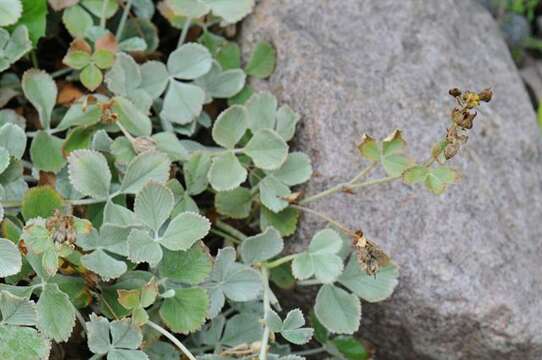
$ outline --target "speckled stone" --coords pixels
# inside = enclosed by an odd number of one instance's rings
[[[391,299],[379,304],[363,304],[363,324],[359,335],[377,345],[377,359],[503,359],[540,360],[542,356],[542,154],[541,137],[533,110],[512,59],[493,19],[481,6],[471,0],[374,0],[262,0],[243,26],[241,37],[243,52],[248,54],[258,39],[273,41],[278,51],[278,68],[269,81],[254,81],[255,88],[270,90],[303,115],[296,146],[312,156],[316,175],[305,190],[313,193],[350,178],[365,165],[355,149],[363,132],[382,138],[396,128],[403,129],[413,155],[420,160],[425,160],[433,143],[444,134],[453,102],[446,92],[453,87],[480,89],[491,85],[495,93],[493,101],[481,109],[467,145],[451,163],[463,172],[463,181],[438,198],[420,188],[397,183],[371,188],[356,195],[339,194],[310,205],[354,228],[363,228],[367,236],[377,242],[392,255],[401,268],[400,284]],[[323,224],[307,214],[302,220],[293,248],[301,248]]]

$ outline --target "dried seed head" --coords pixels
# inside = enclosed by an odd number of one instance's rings
[[[389,264],[391,260],[390,260],[389,256],[374,243],[365,238],[362,231],[357,231],[353,239],[353,245],[356,252],[359,264],[365,270],[368,275],[375,275],[383,267]]]
[[[72,245],[75,243],[77,234],[74,224],[74,220],[73,216],[69,215],[64,215],[57,209],[54,214],[54,215],[48,218],[46,224],[46,228],[50,233],[53,240],[58,243],[67,243],[68,245]]]
[[[153,150],[156,148],[156,142],[153,138],[149,137],[139,137],[134,140],[132,144],[136,153],[140,153],[148,151]]]
[[[487,102],[491,101],[493,94],[492,90],[489,88],[487,88],[483,90],[478,94],[481,101]]]
[[[468,109],[472,109],[480,105],[480,98],[479,94],[476,93],[471,91],[467,91],[462,95],[462,99],[465,103],[465,107]]]
[[[449,95],[454,96],[452,97],[457,97],[461,96],[462,93],[460,89],[456,88],[453,88],[449,90]]]
[[[447,161],[448,160],[449,160],[455,156],[458,152],[460,148],[460,144],[458,143],[451,143],[447,145],[444,150],[444,155]]]

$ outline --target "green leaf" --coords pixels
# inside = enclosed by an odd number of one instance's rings
[[[363,134],[361,144],[357,147],[361,155],[367,159],[373,161],[380,161],[380,151],[378,142],[367,134]]]
[[[137,350],[141,345],[143,338],[140,328],[134,325],[131,319],[118,320],[110,322],[105,318],[90,314],[90,321],[86,323],[88,334],[87,340],[89,349],[94,353],[98,355],[107,355],[107,359],[112,360],[122,360],[126,359],[135,360],[148,360],[148,357],[141,351]]]
[[[229,106],[234,105],[241,105],[245,104],[252,95],[253,95],[254,91],[250,86],[246,85],[247,86],[244,86],[242,90],[235,95],[229,98],[228,100],[228,104]]]
[[[283,337],[291,343],[298,345],[302,345],[307,343],[311,338],[313,334],[314,330],[310,328],[305,328],[301,327],[305,324],[305,320],[302,313],[300,309],[294,309],[289,312],[283,322],[279,331]]]
[[[87,332],[87,340],[88,346],[91,351],[96,354],[106,354],[110,351],[111,347],[110,340],[110,328],[109,321],[105,318],[96,316],[96,314],[90,314],[90,321],[86,322]]]
[[[209,253],[201,246],[196,245],[185,251],[176,251],[164,250],[164,256],[159,267],[160,275],[186,284],[194,285],[199,284],[208,277],[212,269],[212,264]]]
[[[118,120],[123,127],[131,134],[137,136],[149,136],[152,131],[152,125],[149,117],[140,111],[132,102],[125,98],[121,97],[115,97],[113,104],[113,111],[118,114]]]
[[[53,215],[56,209],[60,209],[64,207],[64,202],[61,196],[55,189],[48,185],[43,186],[36,186],[25,192],[23,199],[21,212],[26,221],[38,217],[47,218]]]
[[[166,154],[154,151],[148,151],[140,154],[130,162],[121,184],[120,191],[124,193],[138,193],[148,181],[153,181],[164,184],[169,177],[170,161]]]
[[[37,46],[38,41],[41,37],[45,36],[46,25],[47,7],[47,0],[22,0],[23,6],[23,12],[17,23],[19,25],[25,25],[28,29],[30,37],[34,46]]]
[[[26,146],[27,139],[24,130],[18,126],[13,124],[7,123],[0,127],[0,142],[1,146],[7,150],[10,155],[18,159],[21,159],[24,153]]]
[[[421,183],[425,181],[429,172],[428,168],[424,166],[417,165],[408,169],[403,173],[402,178],[404,182],[408,184],[412,184]]]
[[[207,310],[209,301],[206,291],[201,288],[197,287],[195,288],[181,288],[175,290],[175,296],[171,298],[166,298],[160,308],[159,312],[162,319],[169,328],[175,332],[187,334],[199,329],[204,323],[207,316]]]
[[[281,253],[284,247],[284,242],[279,232],[272,227],[268,227],[263,233],[249,237],[242,242],[240,248],[240,253],[244,263],[251,264],[268,260]]]
[[[296,230],[299,217],[299,212],[296,208],[288,207],[281,211],[276,213],[270,210],[264,206],[260,208],[260,229],[264,231],[267,227],[271,226],[280,232],[281,236],[285,237],[294,234]]]
[[[75,309],[69,299],[68,295],[61,291],[57,284],[45,283],[43,290],[37,303],[38,323],[38,327],[44,334],[58,342],[64,342],[68,340],[75,325]]]
[[[403,155],[406,145],[399,130],[395,130],[393,133],[383,140],[382,144],[381,159],[382,165],[389,176],[399,176],[408,168],[412,165],[411,159]]]
[[[322,325],[316,316],[314,312],[314,310],[311,310],[309,314],[309,318],[310,324],[314,329],[314,337],[320,344],[324,344],[328,342],[329,338],[329,333],[327,329]]]
[[[25,241],[25,245],[29,251],[35,254],[39,254],[43,253],[46,249],[52,247],[53,241],[51,235],[46,227],[46,223],[43,218],[39,218],[32,221],[28,221],[20,237]]]
[[[0,312],[2,315],[1,323],[8,325],[25,325],[32,326],[36,325],[36,306],[34,301],[30,301],[25,298],[16,296],[7,291],[0,291]]]
[[[314,275],[320,281],[324,283],[331,283],[336,280],[343,270],[343,263],[341,258],[337,255],[343,246],[343,241],[338,233],[331,229],[325,229],[316,233],[312,239],[310,244],[308,250],[298,255],[293,261],[292,266],[292,270],[295,277],[300,280],[306,279]]]
[[[104,4],[103,0],[81,0],[81,4],[87,9],[95,16],[99,18],[102,13]],[[107,1],[105,9],[105,15],[106,19],[113,17],[118,10],[119,6],[117,2],[113,1]]]
[[[75,5],[68,8],[63,11],[62,20],[66,28],[72,37],[77,38],[84,38],[89,28],[93,27],[93,20],[90,14],[86,11],[79,5]]]
[[[241,52],[240,48],[238,44],[234,42],[228,42],[224,46],[220,48],[216,55],[216,59],[220,64],[224,70],[235,69],[239,69],[241,66]]]
[[[218,144],[229,149],[233,149],[243,136],[248,128],[248,111],[242,106],[238,105],[234,105],[221,113],[218,117],[212,129],[212,136],[214,141]]]
[[[247,218],[250,214],[252,203],[252,195],[250,190],[242,187],[239,187],[230,191],[218,192],[215,197],[215,207],[218,213],[234,219],[240,219]]]
[[[49,358],[51,344],[44,338],[33,328],[5,325],[0,325],[0,357],[3,359],[45,359]]]
[[[112,176],[110,169],[104,156],[98,152],[90,150],[76,150],[71,153],[68,159],[68,165],[70,181],[76,190],[83,194],[96,198],[108,198]]]
[[[87,255],[81,256],[81,262],[84,267],[98,274],[106,281],[120,277],[123,274],[127,271],[127,265],[122,261],[117,260],[112,257],[100,249],[98,249]]]
[[[458,173],[453,169],[448,167],[442,166],[443,167],[431,168],[425,180],[425,184],[428,189],[432,192],[437,195],[444,193],[448,185],[456,182],[459,177]]]
[[[156,148],[160,151],[168,154],[169,158],[173,161],[186,161],[189,156],[188,151],[185,147],[179,140],[175,134],[170,132],[163,132],[152,135],[152,139],[156,142]]]
[[[57,88],[54,81],[50,75],[43,71],[35,69],[29,69],[23,75],[21,84],[25,96],[36,109],[38,113],[42,126],[46,129],[48,129],[50,125],[51,114],[57,98]]]
[[[265,78],[271,75],[274,70],[276,62],[276,52],[273,46],[268,42],[262,41],[257,44],[253,52],[247,65],[245,70],[247,74],[261,79]]]
[[[354,295],[332,285],[324,284],[320,289],[317,295],[314,310],[318,319],[330,332],[342,334],[352,334],[359,329],[361,317],[361,304],[358,298]]]
[[[2,147],[0,147],[0,174],[5,170],[8,168],[10,161],[10,156],[9,151]]]
[[[208,153],[204,152],[194,152],[188,161],[183,164],[183,171],[186,187],[187,185],[187,192],[191,195],[198,195],[207,189],[208,183],[207,175],[211,166],[211,159]]]
[[[289,188],[273,176],[268,174],[259,184],[260,194],[260,200],[262,204],[270,210],[276,213],[282,211],[288,207],[289,203],[286,198],[292,193]]]
[[[287,158],[280,168],[271,172],[272,175],[283,183],[288,186],[293,186],[301,184],[309,180],[312,175],[312,168],[310,158],[306,154],[299,152],[293,152],[288,154]]]
[[[212,63],[212,57],[209,51],[202,45],[195,43],[189,43],[181,46],[171,53],[168,59],[167,66],[169,72],[173,77],[186,80],[191,80],[204,75],[211,69]]]
[[[224,19],[225,23],[235,23],[237,22],[249,14],[252,10],[254,6],[254,0],[199,0],[203,3],[210,7],[214,15],[219,16]]]
[[[261,320],[258,315],[251,313],[242,313],[233,316],[228,321],[225,328],[221,343],[228,346],[234,347],[241,344],[249,344],[261,339],[263,331]]]
[[[110,90],[117,95],[127,96],[139,87],[142,81],[142,74],[139,66],[135,61],[132,56],[124,53],[119,53],[116,58],[116,60],[111,69],[107,73],[105,77],[105,82]]]
[[[146,230],[133,229],[128,236],[128,259],[136,263],[147,262],[152,267],[156,267],[162,259],[163,253],[160,244],[153,239]]]
[[[360,265],[355,256],[352,256],[344,271],[338,279],[338,282],[358,296],[368,302],[377,302],[382,301],[389,297],[393,292],[398,283],[399,272],[397,266],[392,263],[382,268],[374,275],[368,275],[365,271],[361,269]]]
[[[11,241],[6,239],[0,238],[0,278],[5,278],[5,277],[17,274],[21,269],[22,265],[22,259],[18,249],[16,245]]]
[[[89,52],[81,50],[69,49],[66,55],[63,59],[63,63],[74,69],[80,70],[84,68],[91,63],[91,55]]]
[[[241,91],[245,85],[246,75],[243,70],[239,69],[222,70],[221,66],[216,61],[209,72],[205,75],[195,80],[195,83],[205,90],[209,102],[211,98],[229,98],[235,95]]]
[[[2,27],[15,24],[22,14],[23,7],[22,6],[21,0],[2,0],[0,3],[0,25]]]
[[[290,141],[294,136],[296,130],[296,126],[300,119],[300,115],[295,112],[287,105],[281,106],[276,114],[276,130],[279,135],[286,141]]]
[[[104,48],[100,49],[97,49],[92,56],[93,63],[100,69],[104,70],[112,67],[115,61],[116,55],[117,54],[108,49],[102,49]]]
[[[208,219],[196,213],[186,212],[178,215],[172,220],[164,234],[159,240],[162,245],[168,249],[173,251],[180,250],[188,250],[196,242],[204,238],[208,233],[210,229],[210,223]]]
[[[155,341],[150,347],[146,347],[145,352],[149,357],[150,359],[157,360],[178,360],[181,356],[179,350],[174,346],[168,343],[161,341]]]
[[[2,52],[2,56],[0,56],[0,72],[5,70],[32,49],[32,43],[29,38],[29,33],[27,27],[24,25],[18,25],[10,35],[7,30],[0,28],[0,38],[4,38],[1,40],[0,51]],[[18,94],[18,91],[7,88],[8,94],[11,93],[7,99],[3,99],[2,104],[14,96]],[[9,38],[9,40],[5,40]]]
[[[166,88],[168,83],[169,75],[166,66],[162,63],[158,61],[149,61],[140,66],[142,79],[141,81],[140,88],[150,95],[154,99],[158,98],[162,94]]]
[[[63,130],[73,126],[90,126],[98,123],[102,115],[102,112],[99,105],[90,105],[85,108],[82,104],[77,104],[77,103],[70,106],[57,128]]]
[[[244,148],[243,152],[250,157],[258,168],[265,170],[273,170],[278,168],[286,161],[288,153],[288,146],[284,141],[274,130],[268,129],[262,129],[255,132],[254,135]]]
[[[134,211],[139,220],[157,232],[167,219],[174,207],[174,197],[172,192],[165,186],[161,184],[153,182],[148,182],[137,195],[134,204]]]
[[[337,350],[348,360],[367,360],[370,358],[370,354],[366,350],[362,343],[353,337],[349,336],[338,336],[331,341]]]
[[[80,81],[87,89],[91,91],[95,91],[101,84],[103,80],[103,75],[101,71],[97,66],[93,64],[89,64],[81,71],[80,76]]]
[[[201,113],[205,97],[204,91],[200,87],[191,84],[183,83],[179,81],[172,80],[170,83],[169,88],[164,99],[163,108],[159,116],[171,122],[183,125],[189,123],[197,117]]]
[[[260,129],[274,129],[276,123],[277,101],[274,95],[268,92],[253,94],[248,100],[246,104],[249,114],[249,128],[254,132]]]
[[[33,164],[37,169],[45,171],[57,173],[63,168],[66,163],[62,153],[63,140],[44,131],[40,130],[32,142],[30,150],[30,153]]]
[[[110,153],[114,156],[116,165],[120,167],[124,167],[134,159],[137,155],[132,144],[128,138],[124,136],[118,136],[112,143],[110,147]]]
[[[229,191],[238,187],[246,180],[247,172],[233,152],[228,151],[223,153],[220,155],[213,158],[211,166],[208,173],[208,180],[212,187],[217,191]]]

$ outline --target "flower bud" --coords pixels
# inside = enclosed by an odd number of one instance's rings
[[[453,96],[454,97],[458,97],[462,95],[460,94],[462,94],[460,89],[456,88],[453,88],[449,90],[449,95]]]

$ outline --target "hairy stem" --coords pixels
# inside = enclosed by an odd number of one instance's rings
[[[292,261],[298,255],[296,254],[292,254],[280,258],[271,262],[267,262],[263,264],[264,267],[268,269],[271,269],[279,266],[285,263]]]
[[[265,268],[261,268],[262,281],[263,285],[263,311],[264,311],[263,315],[264,321],[268,318],[268,314],[271,309],[270,305],[269,286],[269,273],[268,269],[264,267]],[[269,339],[270,334],[270,330],[267,324],[264,324],[264,331],[262,336],[261,345],[259,356],[259,360],[267,360],[267,350]]]
[[[182,29],[180,37],[178,43],[178,47],[179,47],[185,42],[192,20],[191,18],[186,18],[185,22]]]
[[[192,360],[196,360],[196,359],[188,349],[172,334],[157,324],[149,320],[146,324],[147,325],[160,333],[170,340],[171,342],[179,348],[188,359]]]
[[[116,36],[117,41],[120,41],[121,38],[123,33],[124,29],[128,16],[129,15],[133,0],[127,0],[119,25],[117,29]]]

